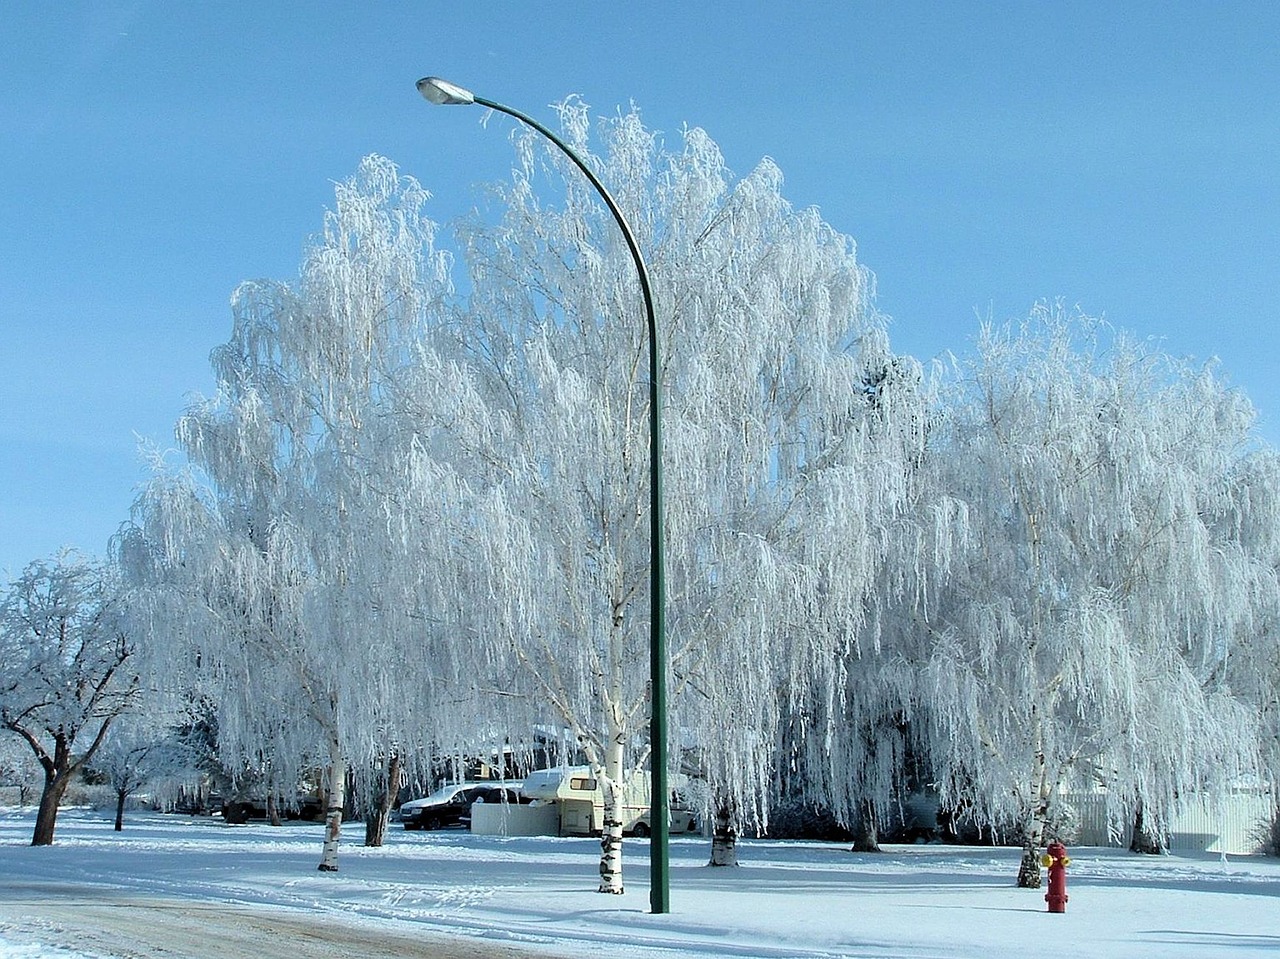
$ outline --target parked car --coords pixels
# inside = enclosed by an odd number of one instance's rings
[[[495,803],[528,803],[529,799],[522,797],[519,792],[520,783],[508,781],[504,783],[486,783],[468,782],[446,786],[425,797],[404,802],[400,808],[400,820],[406,830],[439,829],[454,827],[470,828],[471,807],[474,802]]]
[[[251,820],[268,819],[268,805],[263,797],[242,797],[234,799],[222,799],[220,807],[223,819],[227,824],[244,824]],[[299,793],[291,804],[281,799],[278,803],[279,816],[283,819],[290,820],[321,821],[324,817],[324,805],[322,800],[316,793]]]

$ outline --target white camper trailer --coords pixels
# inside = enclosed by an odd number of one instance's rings
[[[538,770],[526,776],[521,791],[527,797],[540,803],[554,803],[559,810],[559,834],[564,836],[600,835],[604,829],[604,791],[588,766]],[[642,837],[650,835],[650,776],[646,773],[633,775],[630,783],[624,788],[622,806],[623,833]],[[670,812],[670,833],[696,832],[697,818],[690,811],[672,808]]]

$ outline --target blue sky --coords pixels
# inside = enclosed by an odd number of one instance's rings
[[[0,577],[67,545],[100,555],[147,473],[136,437],[171,447],[172,425],[190,394],[212,390],[207,355],[230,332],[229,293],[245,278],[293,278],[306,237],[318,229],[333,188],[368,152],[384,153],[433,191],[432,216],[445,224],[476,200],[475,185],[502,177],[510,164],[506,117],[482,126],[483,110],[429,107],[413,89],[417,77],[434,73],[550,121],[552,102],[578,93],[600,113],[636,102],[650,126],[675,136],[685,123],[706,128],[739,174],[768,154],[779,163],[793,204],[819,207],[830,224],[857,239],[860,258],[875,272],[894,347],[923,359],[967,349],[981,317],[1020,319],[1036,299],[1063,299],[1182,356],[1220,359],[1222,371],[1260,407],[1263,437],[1280,443],[1280,336],[1275,327],[1280,258],[1280,3],[1171,3],[661,2],[316,3],[8,2],[0,30],[0,354]]]

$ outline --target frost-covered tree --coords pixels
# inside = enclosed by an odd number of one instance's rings
[[[1240,544],[1247,572],[1240,577],[1241,602],[1235,606],[1225,628],[1221,629],[1214,647],[1225,655],[1222,672],[1234,693],[1250,705],[1257,719],[1262,779],[1273,790],[1273,803],[1277,802],[1276,791],[1280,782],[1280,453],[1272,448],[1257,448],[1241,459],[1229,478],[1228,510],[1216,514],[1217,521],[1224,534]]]
[[[171,645],[167,668],[199,674],[201,691],[218,706],[219,748],[240,764],[268,766],[281,783],[295,780],[305,759],[326,769],[327,827],[320,869],[335,871],[348,766],[371,762],[388,740],[388,725],[421,701],[418,667],[432,663],[431,634],[420,629],[414,586],[417,563],[397,538],[403,512],[397,484],[413,435],[398,432],[393,378],[415,349],[432,299],[446,290],[445,260],[431,250],[432,226],[421,211],[427,194],[385,160],[370,157],[351,180],[337,186],[337,204],[305,257],[298,283],[245,283],[233,297],[233,335],[213,356],[220,391],[213,399],[195,404],[179,424],[179,440],[194,470],[157,478],[141,500],[124,551],[138,580],[153,587],[159,628],[182,622],[182,642]],[[420,653],[405,664],[406,646]]]
[[[92,759],[107,736],[112,723],[135,703],[140,689],[134,666],[135,640],[126,625],[118,579],[114,568],[64,551],[52,560],[31,562],[0,598],[0,723],[25,741],[43,770],[44,783],[31,845],[47,845],[53,842],[59,804],[69,784]]]
[[[232,503],[218,501],[187,471],[157,473],[134,507],[134,524],[120,539],[120,553],[157,638],[149,667],[157,686],[212,704],[219,766],[230,773],[232,794],[249,785],[273,795],[294,784],[308,767],[322,765],[324,753],[310,690],[300,614],[305,581],[287,548],[293,544],[287,537],[263,537],[261,546],[254,541],[254,526],[239,519]]]
[[[870,639],[865,611],[884,568],[885,545],[901,516],[913,452],[920,447],[921,406],[914,361],[890,353],[882,319],[871,308],[871,277],[855,260],[853,242],[824,223],[815,210],[794,211],[780,198],[780,173],[768,162],[743,181],[717,217],[720,222],[694,243],[692,258],[709,261],[684,310],[682,329],[690,344],[671,387],[680,409],[681,455],[688,458],[681,489],[683,603],[675,608],[687,624],[691,655],[682,670],[695,687],[680,717],[707,753],[703,763],[716,796],[729,798],[754,828],[768,827],[762,801],[772,790],[778,764],[796,761],[795,749],[807,752],[812,768],[830,774],[807,790],[813,799],[844,813],[840,798],[859,767],[843,765],[835,739],[846,736],[856,721],[838,702],[849,675],[849,658]],[[782,712],[798,710],[802,737],[777,755]],[[868,372],[895,370],[894,384],[868,393]],[[743,216],[738,204],[748,204],[754,215]]]
[[[154,789],[159,796],[170,792],[176,781],[195,777],[196,756],[175,729],[168,727],[155,716],[145,716],[134,713],[127,715],[112,725],[107,737],[87,767],[89,773],[98,777],[112,790],[116,801],[114,830],[123,831],[126,804],[130,796],[145,788]]]
[[[849,241],[812,210],[795,211],[781,195],[781,174],[770,160],[736,180],[703,130],[687,130],[672,151],[632,112],[599,123],[594,140],[587,109],[573,100],[560,109],[564,137],[609,187],[635,230],[653,275],[661,336],[670,659],[677,745],[691,747],[690,764],[711,781],[708,801],[731,827],[765,820],[782,689],[805,684],[815,631],[848,640],[859,624],[876,548],[863,538],[901,482],[893,455],[869,438],[863,373],[891,362],[881,322],[869,308],[870,282]],[[461,232],[472,290],[457,333],[465,360],[435,372],[454,389],[448,434],[455,455],[446,489],[458,496],[422,551],[437,558],[427,572],[469,587],[455,626],[484,666],[513,660],[523,668],[515,690],[569,728],[611,798],[646,764],[649,489],[645,326],[633,267],[622,238],[586,183],[538,138],[516,134],[519,162],[510,183],[494,189],[501,216],[495,224],[474,218]],[[620,814],[610,806],[602,849],[601,892],[622,891]]]
[[[5,735],[0,735],[0,782],[3,786],[16,789],[18,804],[22,806],[32,805],[37,801],[42,789],[43,781],[43,771],[28,744],[16,734],[5,731]]]
[[[1139,806],[1149,820],[1170,816],[1180,797],[1210,793],[1249,767],[1254,744],[1250,716],[1222,683],[1221,664],[1251,601],[1252,567],[1231,524],[1232,482],[1251,423],[1249,404],[1206,371],[1197,371],[1097,324],[1044,306],[1019,328],[984,328],[974,357],[952,384],[945,415],[931,437],[927,467],[939,501],[964,504],[958,515],[968,546],[914,610],[915,628],[927,632],[929,647],[924,693],[944,805],[969,810],[988,823],[1020,829],[1025,846],[1019,885],[1039,885],[1037,848],[1059,820],[1064,794],[1104,788],[1113,822],[1131,822]]]
[[[516,137],[520,160],[510,184],[496,189],[504,214],[496,226],[473,220],[462,234],[473,289],[459,336],[470,358],[466,371],[449,375],[458,382],[453,440],[471,468],[453,488],[460,497],[427,552],[465,565],[461,576],[442,564],[434,572],[472,583],[460,625],[479,661],[517,663],[519,688],[531,706],[530,723],[544,702],[544,720],[568,726],[607,796],[599,890],[622,893],[620,802],[625,784],[647,761],[642,732],[648,711],[649,490],[645,327],[635,270],[621,237],[588,184],[528,136]],[[665,367],[677,336],[667,319],[672,312],[654,246],[655,214],[666,227],[669,211],[654,211],[655,164],[663,162],[653,136],[633,113],[610,127],[607,153],[598,157],[589,150],[587,112],[577,103],[561,111],[566,139],[612,189],[654,268]],[[536,177],[549,169],[561,206],[545,208],[537,198]]]
[[[936,532],[942,512],[935,508],[921,468],[931,415],[929,382],[914,359],[890,354],[887,347],[863,354],[855,404],[842,420],[840,469],[820,472],[821,484],[804,499],[795,532],[818,572],[806,641],[796,652],[800,666],[788,694],[785,755],[790,770],[779,781],[789,798],[822,807],[854,832],[857,849],[876,850],[878,827],[890,819],[909,790],[908,772],[917,750],[917,676],[923,648],[904,613],[928,585],[921,571],[948,562],[949,538]]]

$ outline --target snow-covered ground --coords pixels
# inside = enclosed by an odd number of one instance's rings
[[[72,809],[61,813],[54,847],[30,848],[31,813],[0,812],[0,959],[64,959],[157,955],[228,959],[258,935],[290,957],[446,954],[480,957],[518,951],[545,956],[867,957],[905,959],[1054,955],[1075,957],[1236,959],[1280,953],[1280,861],[1260,858],[1143,857],[1097,848],[1073,849],[1067,913],[1047,914],[1042,892],[1015,889],[1016,849],[894,845],[881,855],[854,854],[838,843],[743,841],[738,869],[710,869],[706,840],[672,839],[671,914],[649,914],[647,843],[632,841],[625,846],[627,895],[613,898],[595,893],[596,842],[580,839],[480,837],[463,832],[406,833],[394,826],[383,849],[346,845],[339,874],[319,874],[320,825],[226,826],[216,819],[134,814],[118,835],[104,814]],[[94,924],[113,926],[114,937],[89,934]]]

